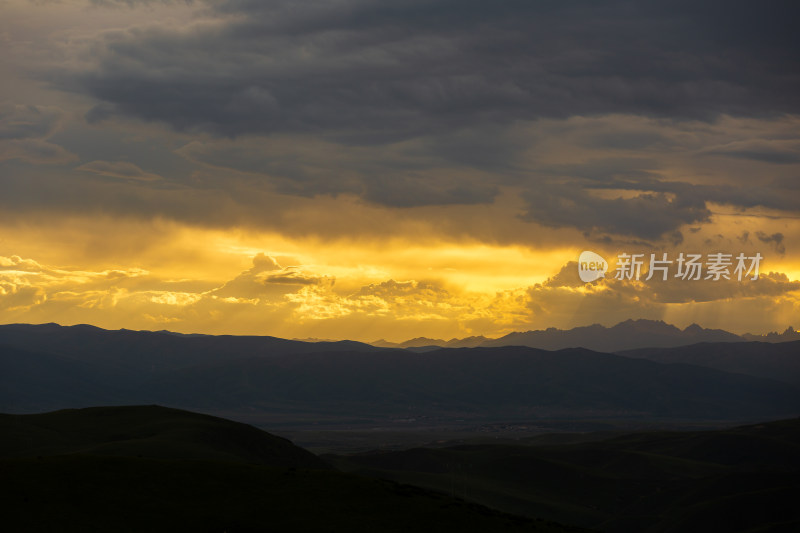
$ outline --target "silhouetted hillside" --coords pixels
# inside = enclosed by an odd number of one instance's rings
[[[624,356],[645,359],[662,363],[682,363],[708,367],[731,372],[775,379],[800,386],[800,341],[778,343],[756,342],[732,343],[706,343],[674,348],[651,348],[623,351],[617,353]]]
[[[56,408],[125,403],[133,393],[129,389],[129,378],[124,371],[105,364],[101,358],[91,363],[78,360],[70,357],[32,351],[12,346],[0,345],[0,410],[18,412],[32,412]]]
[[[552,523],[509,515],[425,489],[333,471],[313,455],[283,440],[246,425],[188,412],[152,406],[81,409],[26,416],[0,416],[1,445],[0,454],[0,498],[3,502],[2,528],[8,531],[43,532],[113,531],[118,532],[206,532],[335,531],[362,532],[451,531],[482,532],[491,531],[565,533],[581,530]]]
[[[147,374],[206,363],[216,362],[243,356],[256,356],[263,357],[296,353],[343,351],[378,351],[377,347],[353,341],[323,342],[301,342],[266,336],[196,335],[181,335],[168,332],[159,332],[120,330],[111,331],[86,325],[73,326],[12,324],[0,326],[0,345],[13,346],[31,351],[61,355],[83,362],[102,365],[110,370],[122,370],[139,374]]]
[[[356,351],[376,351],[381,350],[370,345],[349,341],[312,343],[286,340],[273,337],[182,335],[172,333],[122,330],[112,331],[85,325],[75,326],[13,324],[0,326],[0,410],[12,412],[37,412],[62,408],[86,407],[96,405],[144,404],[157,403],[157,398],[149,384],[155,378],[166,372],[245,357],[267,357],[297,353],[345,350]]]
[[[19,415],[0,414],[0,457],[44,456],[74,454],[139,457],[162,459],[197,459],[239,461],[277,467],[328,469],[328,465],[312,454],[284,439],[267,433],[252,426],[212,416],[158,406],[121,406],[71,409],[41,414]]]
[[[265,406],[341,414],[375,415],[385,413],[436,416],[446,414],[533,417],[554,416],[659,417],[756,419],[791,415],[800,412],[800,389],[780,382],[689,365],[663,365],[654,362],[579,349],[550,352],[520,347],[499,348],[443,349],[421,354],[397,351],[375,353],[299,354],[269,358],[253,358],[165,373],[154,385],[161,402],[203,408],[220,407]]]
[[[800,531],[800,508],[796,504],[800,491],[800,420],[793,419],[719,431],[637,433],[601,441],[559,446],[516,444],[461,446],[442,449],[417,449],[395,452],[377,452],[347,456],[325,456],[334,464],[349,471],[442,490],[510,512],[548,518],[608,531],[629,532]]]

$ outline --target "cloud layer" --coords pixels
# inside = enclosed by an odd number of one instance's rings
[[[795,307],[800,268],[800,38],[794,27],[800,11],[795,2],[752,3],[665,1],[556,2],[448,0],[204,0],[6,0],[0,23],[0,256],[5,258],[0,306],[7,320],[64,320],[144,327],[164,325],[185,330],[357,338],[486,335],[547,326],[568,327],[640,316],[723,327],[726,319],[739,330],[784,329]],[[603,282],[577,285],[567,263],[585,249],[607,256],[632,251],[759,251],[770,259],[762,281],[754,285]],[[758,324],[747,328],[746,317],[755,314]]]
[[[106,33],[91,68],[66,73],[55,82],[84,91],[102,102],[88,115],[92,121],[119,114],[167,123],[179,130],[196,129],[227,137],[246,134],[313,133],[351,143],[382,143],[466,127],[534,119],[617,113],[678,118],[710,119],[721,114],[759,116],[800,112],[797,48],[800,42],[790,22],[800,15],[796,4],[781,1],[765,9],[755,4],[734,7],[724,2],[588,2],[568,3],[512,1],[497,5],[459,0],[373,2],[362,0],[316,2],[230,0],[210,3],[211,17],[176,31],[160,27]]]
[[[282,267],[275,258],[262,253],[253,256],[252,267],[214,288],[202,290],[177,280],[161,279],[152,272],[134,270],[81,271],[48,267],[30,259],[0,256],[0,316],[5,321],[41,322],[53,317],[64,323],[93,323],[108,327],[162,328],[190,332],[254,334],[269,326],[269,333],[286,337],[309,336],[370,341],[385,336],[397,341],[421,335],[444,338],[483,334],[496,337],[514,330],[533,329],[529,326],[570,328],[577,324],[599,323],[610,326],[633,316],[667,320],[685,326],[695,321],[740,332],[766,332],[775,323],[790,325],[800,309],[800,281],[792,281],[784,274],[767,272],[756,281],[632,281],[609,278],[588,284],[579,282],[576,262],[569,262],[543,283],[501,291],[491,295],[457,289],[448,289],[436,280],[382,280],[355,288],[337,288],[335,276],[300,265]]]

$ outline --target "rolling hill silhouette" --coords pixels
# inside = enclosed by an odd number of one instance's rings
[[[111,331],[87,325],[74,326],[13,324],[0,326],[0,345],[12,346],[35,352],[57,354],[79,361],[103,366],[108,371],[120,371],[145,375],[200,364],[216,362],[244,355],[266,357],[279,354],[346,351],[376,351],[374,346],[353,341],[319,342],[302,342],[266,336],[196,335],[183,335],[166,332],[119,330]]]
[[[446,448],[364,453],[347,456],[324,456],[327,460],[344,470],[450,492],[510,512],[551,519],[610,532],[796,531],[800,526],[800,508],[795,504],[800,496],[800,418],[716,431],[704,431],[635,433],[599,441],[557,446],[539,444],[539,439],[498,444],[465,445]]]
[[[429,490],[337,472],[316,457],[284,440],[246,425],[204,415],[154,406],[101,407],[33,415],[0,416],[3,439],[0,451],[0,494],[4,509],[1,525],[8,531],[222,532],[315,531],[392,532],[457,530],[471,532],[492,531],[562,533],[582,531],[576,528],[510,515]]]
[[[317,457],[286,440],[245,424],[207,415],[153,405],[138,406],[98,407],[65,410],[41,414],[21,415],[0,414],[0,432],[3,436],[0,446],[0,457],[50,456],[74,454],[169,459],[236,461],[275,467],[319,469],[329,469],[328,465]]]

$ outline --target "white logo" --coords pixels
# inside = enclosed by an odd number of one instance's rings
[[[578,266],[580,279],[584,282],[591,282],[604,277],[606,272],[608,271],[608,263],[602,256],[590,251],[583,251],[579,257]]]

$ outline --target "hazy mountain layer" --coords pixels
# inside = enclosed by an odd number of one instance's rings
[[[675,348],[645,348],[618,352],[619,355],[650,360],[661,363],[682,363],[714,368],[725,371],[770,378],[800,386],[800,341],[792,341],[778,343],[756,342],[726,343],[705,343]]]
[[[310,420],[354,417],[381,418],[402,416],[435,420],[582,417],[638,418],[642,417],[745,420],[790,416],[800,412],[800,390],[794,384],[686,364],[663,364],[647,360],[575,349],[552,352],[523,347],[440,349],[423,353],[380,349],[356,343],[305,343],[272,338],[184,336],[145,332],[111,332],[89,327],[60,328],[56,326],[0,326],[0,338],[6,345],[0,348],[0,411],[23,412],[107,404],[159,404],[195,409],[282,413]],[[756,360],[762,355],[756,347],[747,357]],[[776,368],[793,361],[787,357],[776,361]]]

